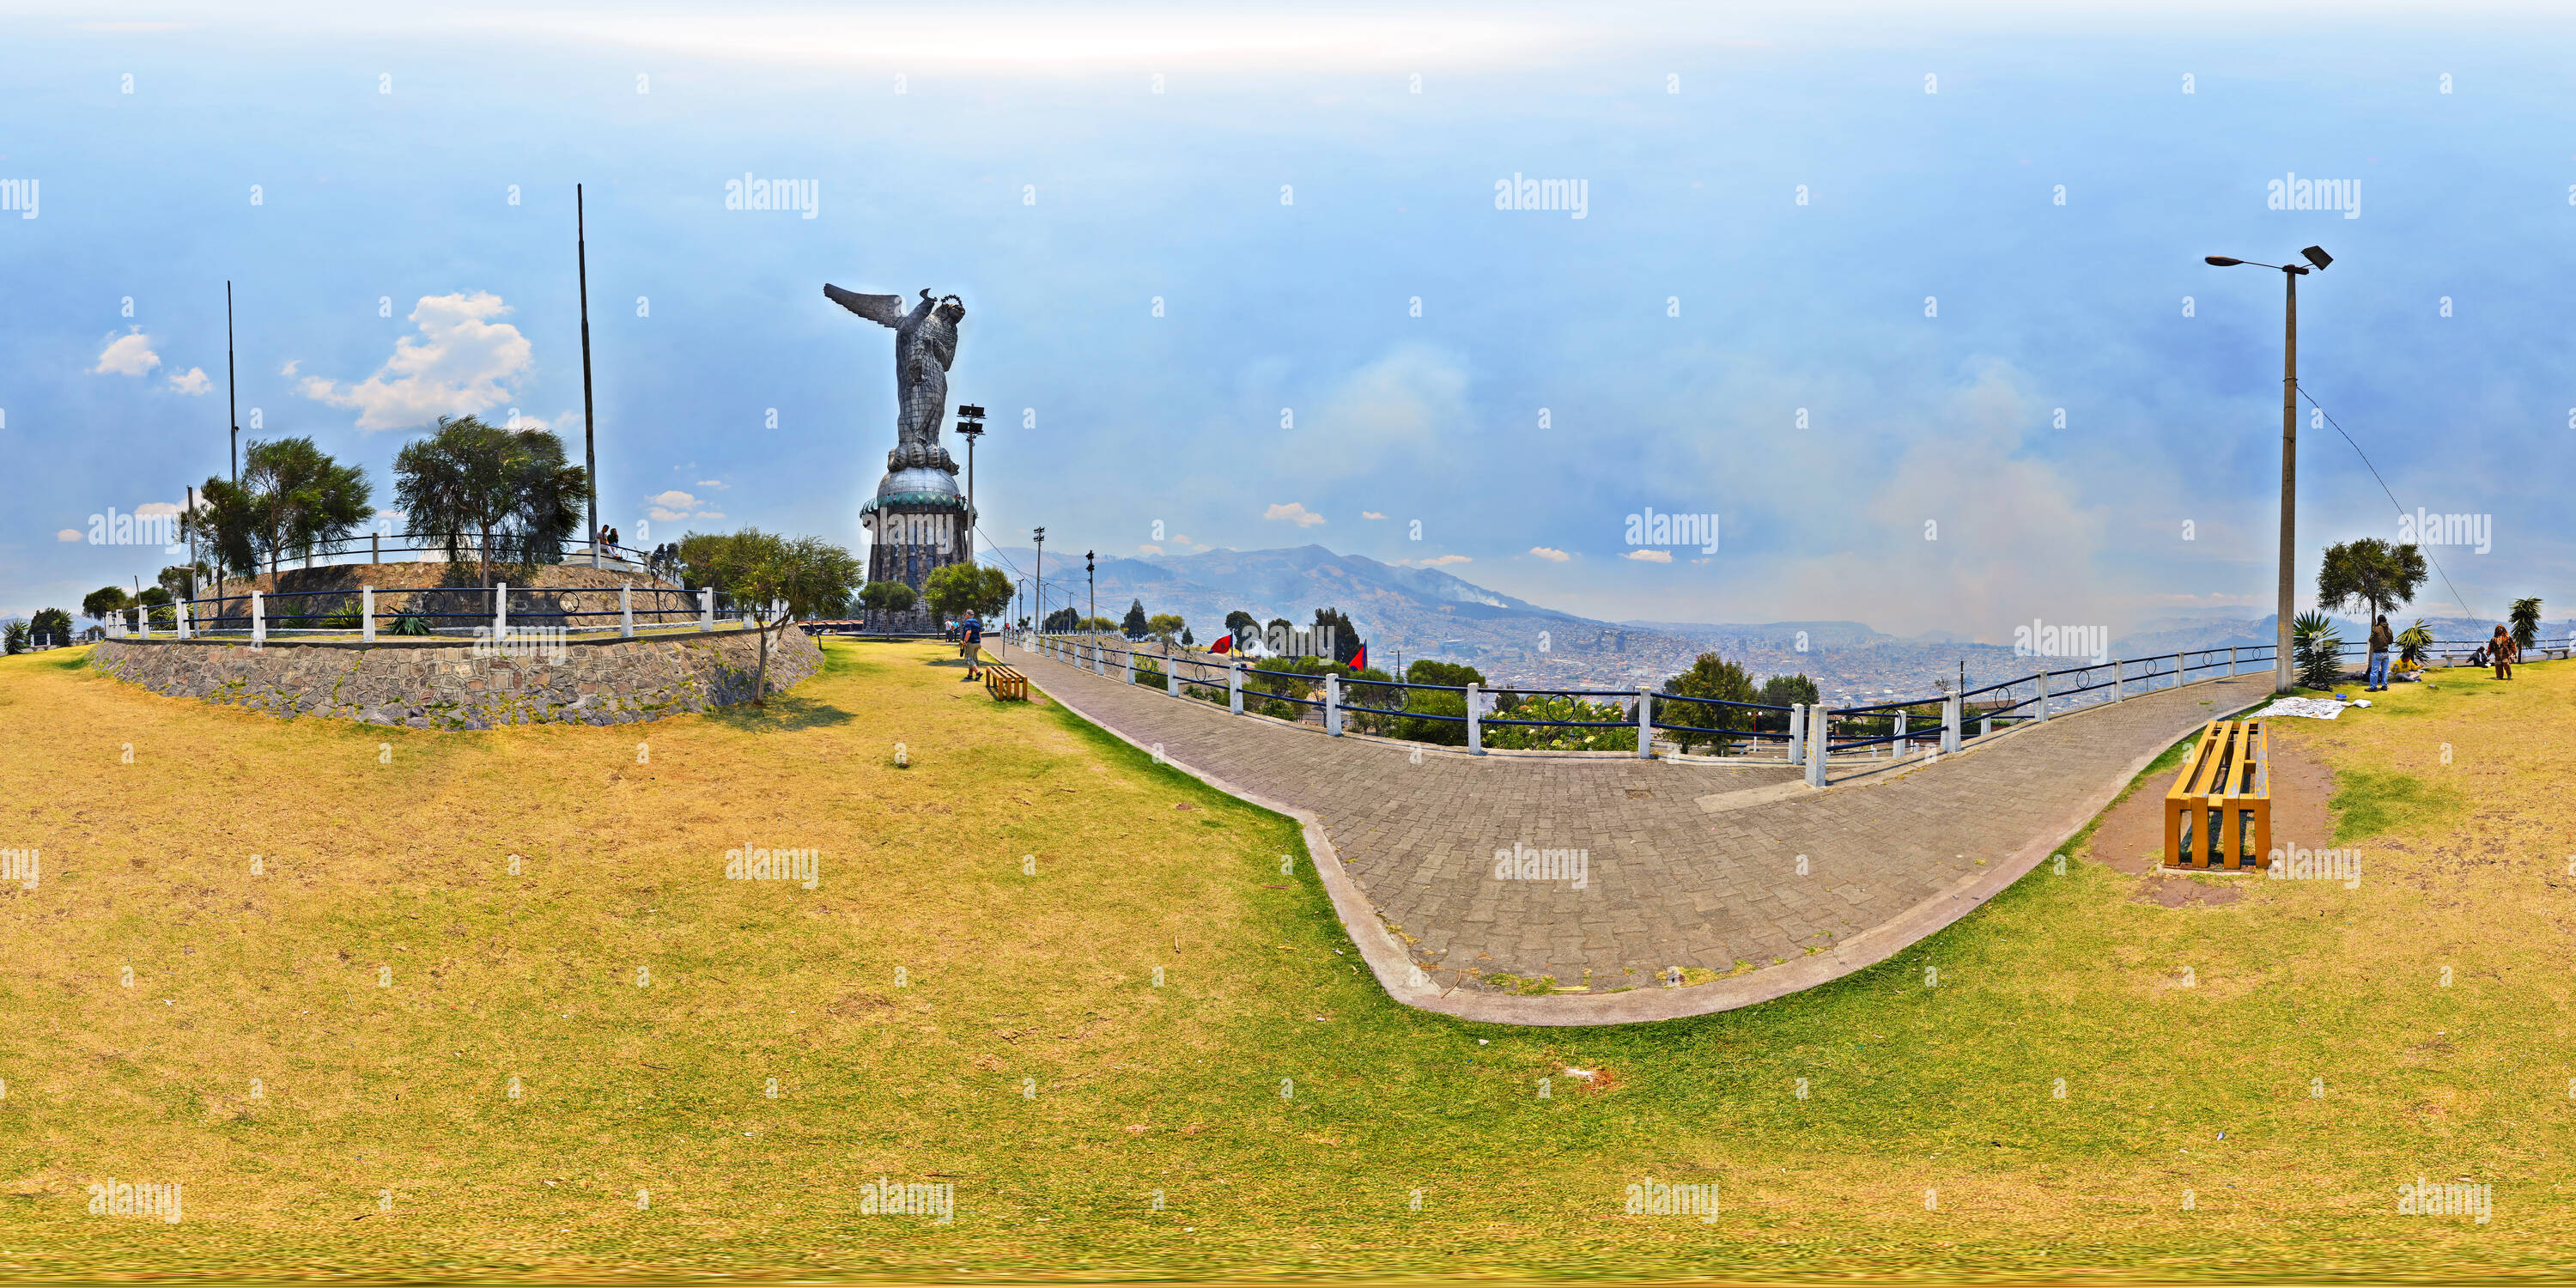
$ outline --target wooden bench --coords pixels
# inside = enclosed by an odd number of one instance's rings
[[[1026,678],[1014,669],[999,662],[989,662],[982,665],[987,692],[996,700],[1013,700],[1026,701],[1028,697]]]
[[[2211,721],[2196,742],[2163,805],[2165,842],[2164,867],[2178,870],[2243,872],[2268,868],[2272,846],[2269,800],[2267,721],[2256,719]]]

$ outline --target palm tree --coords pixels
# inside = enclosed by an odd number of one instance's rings
[[[2518,648],[2526,652],[2535,648],[2542,612],[2542,600],[2538,597],[2527,597],[2512,602],[2509,609],[2510,633]]]
[[[568,463],[561,439],[542,428],[513,432],[468,417],[440,417],[432,435],[405,445],[396,457],[397,499],[415,534],[439,537],[450,562],[462,562],[471,552],[481,584],[490,585],[495,563],[527,565],[561,561],[563,543],[580,528],[579,505],[588,487],[586,470]]]

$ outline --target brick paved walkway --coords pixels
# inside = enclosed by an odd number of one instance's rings
[[[1938,762],[1897,771],[1886,761],[1832,762],[1838,785],[1819,791],[1796,786],[1703,805],[1701,798],[1795,783],[1795,771],[1775,764],[1743,767],[1622,758],[1465,754],[1365,738],[1337,738],[1119,681],[1012,647],[1007,654],[1042,691],[1095,722],[1230,791],[1300,817],[1347,927],[1392,993],[1410,1003],[1483,1019],[1546,1024],[1613,1022],[1716,1011],[1781,995],[1863,967],[1948,924],[2047,856],[2165,747],[2211,718],[2240,711],[2269,694],[2269,673],[2156,692],[2017,729]],[[1568,880],[1497,879],[1497,849],[1585,850],[1585,889]],[[1479,981],[1498,974],[1588,988],[1586,995],[1510,996]],[[1658,973],[1675,966],[1716,972],[1723,979],[1676,989],[1658,987]]]

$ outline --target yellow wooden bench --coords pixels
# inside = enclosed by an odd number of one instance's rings
[[[2179,870],[2243,872],[2268,868],[2272,846],[2269,800],[2267,722],[2259,719],[2211,721],[2195,744],[2164,801],[2165,867]]]
[[[989,694],[996,700],[1027,700],[1027,682],[1024,676],[1012,668],[999,662],[988,662],[983,665],[984,680]]]

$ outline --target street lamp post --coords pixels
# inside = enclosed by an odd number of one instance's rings
[[[1033,530],[1036,548],[1035,571],[1035,584],[1033,594],[1033,605],[1037,628],[1042,631],[1044,627],[1043,586],[1043,543],[1045,531],[1044,527],[1038,527]]]
[[[2297,346],[2296,279],[2311,272],[2310,267],[2290,264],[2272,265],[2215,255],[2204,257],[2207,264],[2222,267],[2245,265],[2273,268],[2283,273],[2286,289],[2282,435],[2282,454],[2278,584],[2277,588],[2275,692],[2286,695],[2295,687],[2292,660],[2292,623],[2295,605],[2295,505]],[[2300,252],[2317,271],[2328,267],[2333,260],[2321,247],[2311,246]]]
[[[974,553],[974,533],[979,517],[975,504],[975,446],[985,430],[983,422],[984,408],[972,405],[960,405],[957,409],[959,420],[955,430],[966,442],[969,454],[967,499],[968,503],[968,551],[971,563]]]
[[[1094,578],[1094,552],[1086,550],[1086,578],[1088,593],[1088,616],[1084,625],[1086,630],[1090,629],[1090,619],[1096,619],[1096,582]]]

